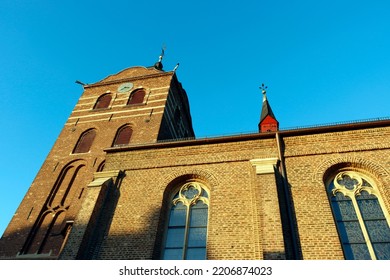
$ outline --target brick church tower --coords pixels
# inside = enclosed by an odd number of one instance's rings
[[[195,139],[186,92],[179,82],[174,71],[163,71],[162,56],[153,67],[131,67],[93,84],[83,84],[84,91],[32,184],[0,240],[0,259],[92,259],[105,260],[198,259],[221,260],[348,259],[390,259],[390,142],[390,119],[281,130],[266,96],[266,86],[262,86],[263,100],[258,133],[209,138]]]
[[[83,84],[84,91],[55,143],[0,241],[0,256],[27,259],[33,258],[44,259],[58,258],[66,242],[92,181],[96,182],[94,173],[104,171],[106,148],[141,143],[153,143],[163,140],[186,138],[193,138],[194,134],[186,92],[182,87],[176,76],[175,71],[163,71],[162,54],[159,60],[153,67],[131,67],[93,84]],[[82,238],[88,238],[88,228],[84,229]],[[103,199],[101,192],[96,199]],[[121,178],[118,172],[113,178]]]

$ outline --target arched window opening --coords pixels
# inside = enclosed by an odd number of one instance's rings
[[[125,145],[128,145],[130,142],[131,137],[133,132],[132,128],[128,125],[126,125],[119,128],[114,140],[113,147]]]
[[[138,89],[134,91],[133,91],[130,96],[128,101],[127,105],[140,104],[142,104],[144,102],[144,98],[146,94],[146,93],[144,89]]]
[[[390,238],[389,217],[381,199],[380,193],[371,179],[360,173],[353,171],[343,171],[338,173],[328,185],[328,191],[332,209],[346,260],[347,259],[390,259]]]
[[[95,129],[91,129],[86,131],[80,136],[80,137],[73,151],[73,154],[81,153],[85,153],[89,152],[96,135],[96,131]]]
[[[98,109],[104,109],[109,107],[112,98],[111,94],[107,93],[108,94],[104,94],[99,97],[96,102],[93,109],[95,110]]]
[[[170,203],[169,217],[167,223],[163,251],[161,255],[162,259],[168,259],[173,260],[178,259],[199,260],[206,259],[206,248],[207,234],[208,216],[209,194],[201,183],[197,182],[190,182],[183,185],[177,193],[171,198]]]

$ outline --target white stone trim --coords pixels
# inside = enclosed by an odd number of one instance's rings
[[[263,159],[254,159],[250,160],[250,162],[256,169],[256,174],[260,175],[261,174],[273,174],[274,172],[274,167],[278,165],[279,159],[277,158],[267,158]]]
[[[96,187],[101,186],[112,179],[114,179],[119,176],[120,172],[120,170],[112,170],[114,171],[109,171],[95,172],[93,181],[89,184],[88,183],[88,187]]]

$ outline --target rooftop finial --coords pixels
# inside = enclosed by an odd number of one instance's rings
[[[264,85],[264,83],[262,83],[262,84],[259,88],[261,89],[263,96],[263,100],[264,102],[267,98],[266,97],[266,91],[268,87]]]
[[[160,56],[159,57],[159,61],[157,62],[162,62],[163,56],[164,58],[165,49],[166,49],[165,45],[163,45]]]
[[[158,62],[155,63],[154,67],[159,70],[162,70],[163,68],[162,60],[164,56],[164,53],[166,48],[163,44],[163,46],[161,50],[161,54],[160,54]]]

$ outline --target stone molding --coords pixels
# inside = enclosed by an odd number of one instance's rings
[[[277,165],[279,161],[279,159],[277,158],[266,158],[264,159],[254,159],[250,160],[250,162],[256,169],[256,174],[260,175],[261,174],[272,174],[274,173],[274,169]]]

